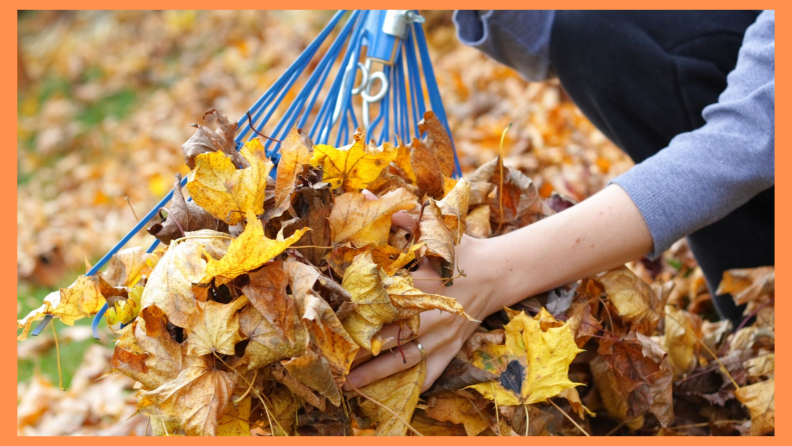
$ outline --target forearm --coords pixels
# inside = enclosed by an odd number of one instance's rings
[[[514,232],[495,238],[479,241],[476,248],[480,257],[477,267],[484,270],[482,276],[488,283],[490,300],[488,313],[496,311],[502,307],[514,304],[527,297],[618,266],[641,257],[652,250],[652,238],[644,220],[638,209],[624,190],[618,186],[612,185],[588,199],[569,209]]]

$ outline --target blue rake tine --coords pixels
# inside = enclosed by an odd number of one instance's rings
[[[271,133],[274,137],[282,140],[296,123],[301,127],[310,126],[309,136],[317,144],[326,144],[334,133],[337,146],[349,140],[349,131],[358,127],[358,121],[350,94],[356,76],[351,75],[344,81],[344,75],[348,67],[353,67],[361,59],[362,47],[372,43],[363,39],[367,17],[374,11],[357,10],[351,12],[327,51],[320,59],[314,72],[308,78]],[[414,130],[416,137],[421,137],[417,124],[427,109],[424,92],[428,95],[429,104],[450,136],[450,129],[429,55],[424,31],[420,24],[413,23],[393,66],[384,66],[383,71],[389,82],[389,87],[378,106],[378,115],[366,130],[368,139],[376,139],[380,145],[393,134],[398,135],[405,144],[409,144]],[[328,23],[298,57],[249,109],[247,114],[239,120],[239,130],[235,138],[238,150],[244,141],[256,137],[254,129],[263,129],[269,122],[281,103],[305,72],[326,40],[336,29],[348,11],[336,11]],[[86,276],[94,275],[172,199],[172,190],[87,272]],[[268,156],[278,163],[280,144],[269,140],[265,142]],[[93,336],[98,339],[98,324],[107,310],[106,303],[94,317],[92,324]],[[36,337],[53,320],[53,315],[46,315],[31,333]],[[320,94],[325,98],[311,122],[311,117]],[[455,152],[455,179],[462,175]],[[334,71],[334,77],[326,93],[321,92]],[[156,239],[146,252],[153,252],[160,244]],[[188,182],[186,177],[181,180],[181,188]],[[337,108],[339,112],[337,119],[332,118]],[[343,90],[345,97],[338,97]]]

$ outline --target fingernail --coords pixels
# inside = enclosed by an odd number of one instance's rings
[[[348,382],[351,386],[355,387],[359,387],[362,383],[363,379],[359,376],[348,377]]]

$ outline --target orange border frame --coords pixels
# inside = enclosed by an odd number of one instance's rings
[[[560,0],[539,4],[516,0],[476,2],[467,0],[388,2],[293,0],[290,5],[301,9],[362,8],[411,7],[421,9],[444,9],[451,8],[490,9],[496,6],[501,9],[541,6],[565,9],[636,9],[636,7],[666,9],[737,9],[747,7],[749,3],[727,0],[716,1],[710,0],[686,1],[672,0],[639,3],[620,0],[607,0],[594,3],[577,0]],[[16,68],[17,30],[16,13],[17,9],[104,9],[109,5],[105,2],[86,0],[60,2],[31,0],[27,2],[10,1],[3,6],[0,47],[3,57],[10,64],[2,74],[3,107],[0,122],[5,129],[0,135],[14,162],[0,162],[2,190],[16,190],[16,115],[17,111]],[[778,278],[777,291],[781,298],[776,304],[776,315],[782,322],[789,311],[792,287],[785,279],[790,257],[786,249],[792,247],[792,234],[778,230],[776,236]],[[0,282],[8,292],[7,296],[15,295],[16,291],[10,287],[16,283],[16,262],[10,252],[17,223],[10,217],[0,220],[0,236],[7,249],[0,259]],[[3,401],[0,410],[2,425],[0,436],[16,436],[16,402],[9,397],[16,392],[16,369],[3,368],[0,372],[0,386],[8,391],[9,398]],[[776,334],[776,347],[782,350],[776,365],[781,378],[776,383],[776,393],[781,396],[776,406],[783,418],[790,387],[783,377],[792,358],[784,350],[792,335],[782,323]],[[453,439],[391,438],[373,440],[369,437],[335,438],[326,437],[320,440],[324,445],[343,445],[358,441],[394,445],[407,441],[437,445],[447,442],[474,444],[483,439],[462,437]],[[205,0],[178,1],[166,0],[155,1],[140,0],[134,3],[135,9],[146,7],[176,9],[212,9],[218,6],[217,2]],[[615,444],[630,444],[635,439],[620,437],[595,437],[586,439],[576,438],[536,438],[529,441],[539,441],[545,444],[570,444],[574,441],[594,445],[611,446]],[[710,441],[720,446],[742,444],[749,438],[740,437],[696,438],[678,437],[671,440],[645,438],[640,441],[672,441],[691,446]],[[16,349],[15,335],[11,332],[16,314],[10,311],[3,316],[6,335],[0,336],[0,344],[8,354]],[[789,52],[785,44],[790,44],[789,29],[782,26],[776,30],[778,40],[782,41],[776,69],[779,73],[788,72],[788,62],[783,55]],[[777,206],[781,197],[790,196],[790,184],[783,175],[777,183],[776,206],[776,222],[783,221],[782,215],[790,215],[785,206]],[[272,437],[265,439],[236,439],[232,441],[274,441],[280,444],[310,444],[315,440],[298,437]],[[751,441],[767,443],[790,437],[786,424],[776,416],[776,437],[751,438]],[[792,2],[763,1],[756,5],[768,9],[781,10],[782,24],[785,19],[784,10],[792,9]],[[65,437],[54,440],[66,445],[98,444],[107,440]],[[775,157],[780,168],[792,168],[792,151],[782,148]],[[189,444],[210,444],[217,440],[209,438],[175,438],[168,440],[152,440]],[[232,4],[241,9],[260,9],[266,3],[243,0]],[[9,197],[3,194],[3,209],[16,209],[16,195]],[[776,109],[777,116],[790,116],[789,106],[784,99]],[[786,147],[790,139],[789,133],[777,132],[777,146]],[[132,445],[137,439],[130,437],[113,439],[115,445]],[[31,437],[24,440],[29,445],[45,445],[48,439]],[[497,438],[496,443],[521,442],[525,439]],[[783,98],[789,96],[783,82],[780,91]]]

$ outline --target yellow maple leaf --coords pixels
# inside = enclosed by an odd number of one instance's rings
[[[141,304],[142,294],[144,290],[143,286],[137,285],[129,291],[129,295],[127,299],[120,299],[116,300],[111,304],[108,300],[108,308],[106,314],[107,324],[111,326],[118,323],[127,324],[139,315],[141,308]]]
[[[217,436],[250,436],[250,422],[246,420],[250,418],[251,401],[252,397],[248,395],[237,403],[229,407],[226,413],[218,421]]]
[[[410,421],[417,404],[419,395],[426,376],[426,361],[421,361],[419,364],[401,372],[392,375],[359,389],[361,393],[389,408],[390,412],[367,399],[359,398],[359,404],[361,409],[366,416],[377,423],[376,434],[380,436],[402,436],[406,434],[409,427],[406,423]]]
[[[356,192],[345,193],[337,198],[329,218],[333,244],[340,244],[348,242],[355,246],[360,247],[370,244],[376,246],[387,244],[391,225],[391,215],[400,210],[408,210],[416,207],[418,203],[416,197],[403,188],[399,188],[384,195],[379,200],[369,200],[362,193]]]
[[[187,188],[196,203],[215,217],[231,225],[238,224],[249,210],[257,215],[262,214],[267,179],[273,164],[266,156],[265,148],[258,139],[252,139],[239,151],[251,166],[239,170],[223,152],[206,153],[198,155],[195,169],[190,173]]]
[[[382,344],[382,339],[379,332],[384,325],[399,320],[407,320],[425,311],[437,309],[472,319],[454,298],[424,293],[413,287],[410,278],[399,276],[390,277],[383,269],[372,261],[371,253],[366,252],[357,256],[345,273],[341,284],[351,295],[352,310],[344,312],[343,326],[355,342],[375,355],[379,354]]]
[[[384,168],[397,158],[397,150],[391,143],[386,143],[378,149],[368,147],[364,140],[364,136],[360,133],[354,134],[355,142],[349,146],[338,149],[328,145],[315,145],[313,157],[310,162],[315,167],[321,167],[324,173],[323,180],[331,185],[333,189],[341,187],[345,191],[362,190],[377,179]]]
[[[738,400],[749,410],[751,417],[751,435],[758,436],[767,434],[774,431],[774,404],[775,388],[774,377],[772,379],[747,386],[742,387],[734,392]]]
[[[403,141],[397,139],[398,143],[397,154],[395,161],[396,166],[402,169],[407,177],[413,185],[417,185],[417,180],[415,172],[412,167],[410,156],[411,152],[410,148],[404,145]]]
[[[383,285],[383,280],[388,277],[386,273],[372,261],[370,253],[365,253],[358,256],[346,271],[342,283],[342,287],[351,293],[352,303],[356,304],[354,311],[346,316],[342,321],[343,326],[358,345],[377,355],[382,345],[382,339],[378,333],[383,326],[396,320],[399,314],[398,310],[393,306]]]
[[[126,290],[112,286],[99,276],[80,276],[73,284],[66,288],[62,288],[47,295],[41,306],[29,312],[25,318],[18,320],[17,328],[22,330],[17,339],[20,341],[26,339],[34,322],[43,318],[48,315],[59,318],[65,325],[73,325],[78,320],[96,314],[106,302],[105,297],[120,296],[125,298],[127,294]]]
[[[383,285],[392,303],[399,311],[399,319],[405,319],[413,316],[425,311],[437,309],[464,317],[471,321],[477,321],[465,312],[463,307],[456,299],[440,295],[425,293],[414,287],[411,276],[393,276],[384,278]]]
[[[247,297],[241,296],[230,304],[223,304],[213,301],[197,302],[197,311],[191,315],[189,322],[185,329],[188,335],[187,340],[187,355],[200,356],[217,352],[222,354],[231,355],[235,354],[234,346],[243,339],[240,333],[239,310],[248,303]]]
[[[209,283],[214,278],[215,284],[219,286],[228,282],[240,275],[256,269],[260,267],[300,239],[310,228],[305,228],[298,230],[290,237],[284,240],[281,231],[275,240],[269,239],[265,236],[262,222],[252,213],[247,213],[247,224],[243,232],[235,239],[231,243],[225,255],[219,260],[209,259],[206,268],[206,274],[201,283]]]
[[[356,257],[360,254],[371,251],[373,262],[380,266],[391,276],[399,270],[415,259],[416,254],[424,245],[420,243],[410,245],[405,252],[390,245],[372,246],[365,246],[361,248],[342,247],[334,249],[327,257],[328,264],[342,277],[346,270]]]
[[[571,382],[568,377],[569,366],[579,352],[584,351],[577,347],[574,337],[568,324],[554,327],[546,325],[546,330],[542,330],[541,322],[555,319],[544,309],[534,318],[527,317],[524,312],[518,314],[505,326],[506,346],[510,354],[516,358],[509,363],[499,382],[494,381],[470,386],[480,392],[486,398],[497,401],[499,405],[527,405],[545,401],[560,394],[565,389],[572,388],[581,384]]]

